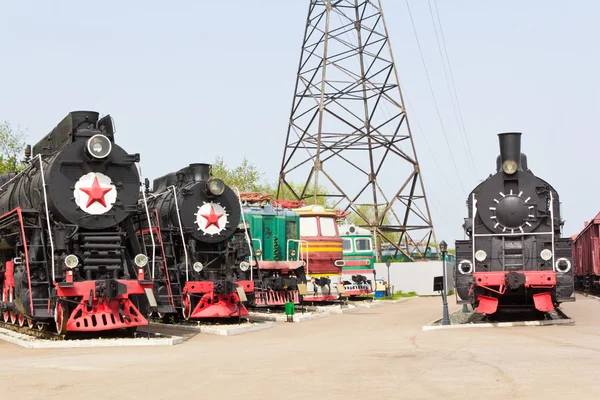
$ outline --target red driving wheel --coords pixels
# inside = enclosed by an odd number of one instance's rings
[[[186,321],[190,319],[191,313],[191,298],[189,294],[186,294],[183,300],[183,311],[182,309],[183,316]]]
[[[55,320],[57,333],[62,335],[66,334],[67,330],[67,324],[68,316],[63,306],[60,301],[57,301],[55,308]]]
[[[3,321],[6,323],[8,323],[9,319],[9,312],[7,311],[5,311],[1,314],[3,314]],[[2,301],[6,303],[7,301],[6,297],[6,293],[7,292],[3,291],[2,296]]]

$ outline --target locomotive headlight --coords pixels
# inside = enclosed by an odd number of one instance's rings
[[[473,266],[471,261],[467,260],[462,260],[458,265],[458,269],[461,274],[468,274],[472,273],[473,269]]]
[[[517,170],[517,163],[513,160],[507,160],[503,162],[503,171],[507,174],[511,175],[515,173]]]
[[[482,262],[487,258],[487,253],[483,250],[479,250],[475,253],[475,257],[477,261]]]
[[[556,270],[562,273],[564,273],[568,272],[571,268],[571,263],[568,259],[564,258],[559,258],[556,262]]]
[[[206,188],[209,193],[214,196],[218,196],[222,195],[225,189],[225,185],[223,181],[219,179],[211,179],[206,183]]]
[[[290,257],[292,257],[292,258],[296,256],[296,251],[295,249],[291,249],[289,255],[290,253]]]
[[[136,255],[134,259],[135,264],[140,268],[144,267],[147,265],[148,261],[148,257],[146,255],[139,253],[141,254]]]
[[[545,249],[541,251],[540,256],[544,261],[549,261],[552,257],[552,253],[550,250],[546,249]]]
[[[104,158],[109,155],[112,149],[112,145],[110,141],[105,135],[98,134],[91,137],[88,141],[86,147],[89,154],[94,157],[99,159]]]
[[[203,265],[201,262],[195,262],[193,265],[193,267],[194,271],[199,272],[201,272],[202,271],[204,266]]]
[[[245,272],[250,268],[250,264],[248,262],[244,261],[242,261],[239,266],[242,271]]]
[[[257,249],[256,248],[255,253],[257,257],[261,257],[262,253],[262,250],[261,249]]]
[[[72,254],[70,254],[66,256],[64,260],[65,266],[70,269],[72,269],[78,266],[79,262],[79,260],[77,256]]]

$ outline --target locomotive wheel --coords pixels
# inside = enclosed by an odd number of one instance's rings
[[[57,301],[55,308],[55,316],[56,329],[58,334],[63,335],[67,333],[68,312],[63,306],[60,301]]]
[[[30,318],[28,318],[26,319],[28,328],[33,329],[34,325],[34,323],[32,319]]]
[[[23,314],[19,314],[18,317],[18,323],[19,327],[24,327],[25,325],[25,321],[26,319],[24,315]]]
[[[10,312],[10,320],[12,324],[16,325],[17,323],[17,314],[13,312]]]
[[[6,323],[8,323],[9,319],[9,312],[7,311],[5,311],[1,314],[3,314],[3,321]],[[4,292],[2,295],[2,301],[5,302],[6,302],[6,296]]]
[[[184,318],[187,322],[190,318],[191,314],[191,298],[189,294],[184,297],[183,301],[183,305],[182,312]]]
[[[155,316],[159,318],[162,323],[169,323],[171,318],[174,314],[170,313],[158,312],[159,311],[155,312]]]
[[[36,322],[35,324],[35,328],[39,331],[41,332],[46,330],[48,325],[40,322]]]

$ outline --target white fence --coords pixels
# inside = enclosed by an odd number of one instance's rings
[[[390,282],[395,291],[401,290],[406,293],[411,292],[415,292],[419,295],[440,295],[440,292],[433,292],[433,281],[435,276],[442,276],[443,272],[442,261],[428,261],[426,262],[414,262],[392,263],[389,268]],[[448,291],[453,290],[454,286],[453,270],[454,266],[454,262],[446,262],[447,273],[446,278],[446,287]],[[376,275],[376,279],[381,279],[388,280],[388,269],[385,263],[375,263]]]

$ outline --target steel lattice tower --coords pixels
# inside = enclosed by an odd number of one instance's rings
[[[356,212],[362,225],[374,232],[378,258],[381,254],[381,243],[388,242],[411,259],[410,254],[416,251],[420,259],[424,250],[435,237],[422,179],[380,1],[376,0],[310,0],[310,4],[302,48],[276,198],[306,200],[316,203],[319,198],[326,198],[329,207]]]

